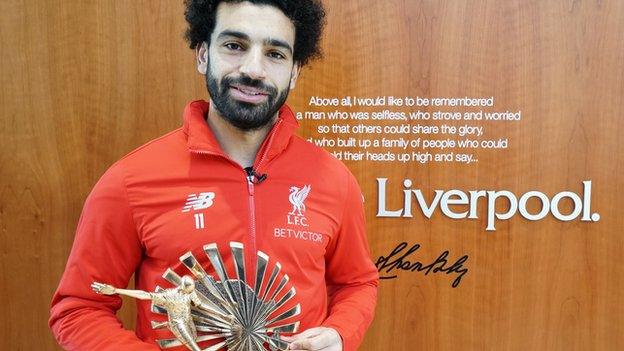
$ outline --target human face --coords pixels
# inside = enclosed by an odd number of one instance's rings
[[[257,5],[247,2],[240,3],[219,3],[216,14],[216,23],[210,39],[210,47],[204,43],[198,52],[198,70],[206,76],[207,87],[211,98],[211,107],[215,108],[219,115],[234,126],[242,130],[254,130],[264,127],[273,120],[279,109],[285,102],[290,89],[294,88],[300,67],[293,60],[295,29],[291,21],[276,7],[264,5]]]

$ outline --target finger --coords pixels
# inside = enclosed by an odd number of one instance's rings
[[[301,334],[296,334],[286,335],[280,334],[279,337],[283,340],[289,342],[296,340]]]
[[[331,340],[322,334],[315,337],[297,340],[291,343],[292,349],[315,350],[319,350],[328,346],[331,345]]]
[[[342,350],[341,346],[334,344],[329,346],[323,348],[315,351],[342,351]]]
[[[313,350],[312,346],[310,342],[310,339],[302,339],[293,342],[288,346],[288,350]]]
[[[332,340],[329,345],[325,347],[318,350],[316,351],[343,351],[342,342],[342,340],[339,336],[339,340],[333,339]]]
[[[333,344],[333,335],[326,331],[322,333],[313,337],[306,339],[311,350],[319,350],[327,347]]]
[[[301,333],[293,335],[290,338],[294,340],[309,338],[320,334],[323,330],[322,328],[316,327],[317,328],[312,328],[308,329]]]

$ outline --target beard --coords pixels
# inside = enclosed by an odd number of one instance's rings
[[[219,82],[216,77],[212,74],[208,67],[206,75],[206,79],[207,89],[214,105],[221,117],[237,128],[244,131],[251,131],[259,129],[270,123],[275,115],[286,101],[290,89],[290,85],[280,93],[276,88],[267,85],[260,80],[253,79],[247,76],[234,77],[225,77]],[[260,89],[268,95],[264,102],[257,104],[250,103],[234,99],[229,91],[232,84],[237,84]]]

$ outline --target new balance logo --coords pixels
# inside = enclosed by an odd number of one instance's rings
[[[183,213],[191,211],[191,210],[196,211],[207,209],[213,205],[213,201],[215,197],[215,192],[202,192],[198,195],[194,193],[189,195],[188,196],[185,205],[182,210]],[[205,227],[204,218],[204,214],[200,212],[201,213],[194,213],[194,220],[196,229],[202,229]]]
[[[194,194],[190,194],[187,199],[186,203],[181,212],[188,212],[192,209],[196,211],[208,208],[213,205],[213,201],[215,197],[215,192],[203,192],[198,195]]]

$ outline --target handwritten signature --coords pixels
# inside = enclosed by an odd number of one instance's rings
[[[462,266],[468,259],[468,255],[464,255],[448,267],[447,257],[450,252],[447,250],[441,253],[435,261],[427,265],[418,261],[408,261],[409,256],[421,248],[420,244],[416,244],[410,247],[407,251],[403,252],[408,245],[408,242],[402,242],[393,249],[391,253],[386,256],[380,256],[376,262],[376,266],[380,275],[380,279],[393,279],[398,278],[395,269],[416,272],[424,272],[424,276],[430,273],[436,273],[440,272],[448,274],[458,274],[451,286],[455,288],[459,285],[463,276],[468,272],[468,268]]]

